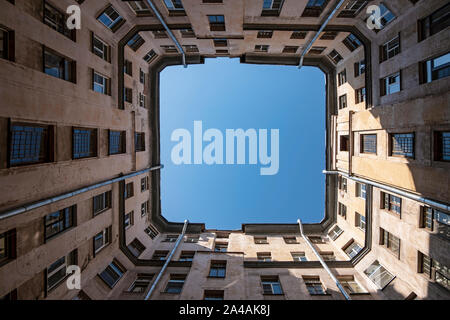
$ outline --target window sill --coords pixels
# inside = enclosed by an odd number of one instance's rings
[[[223,277],[207,276],[207,278],[212,279],[225,279],[226,277],[225,276]]]
[[[160,294],[173,295],[179,295],[182,293],[180,292],[176,293],[172,292],[161,291]]]
[[[106,208],[101,210],[102,211],[95,212],[93,213],[93,217],[95,217],[111,209],[110,207]]]
[[[372,295],[368,292],[364,292],[360,293],[348,293],[352,296],[368,296]]]
[[[283,293],[279,294],[269,293],[263,293],[263,296],[285,296],[285,294]]]

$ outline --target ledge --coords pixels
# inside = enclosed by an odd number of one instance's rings
[[[303,262],[295,261],[274,261],[270,262],[252,261],[244,261],[244,268],[300,268],[298,269],[306,268],[323,268],[319,261],[301,261]],[[353,268],[353,264],[349,261],[330,261],[326,262],[327,266],[331,268]]]

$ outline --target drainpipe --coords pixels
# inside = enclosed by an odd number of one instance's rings
[[[0,214],[0,220],[2,220],[16,215],[21,214],[34,209],[72,197],[80,194],[86,192],[108,185],[127,179],[149,172],[162,169],[165,166],[160,165],[158,166],[152,167],[132,173],[116,178],[112,179],[99,183],[86,187],[67,193],[62,194],[54,197],[49,198],[33,203],[28,204],[17,208],[5,211]]]
[[[154,4],[152,0],[147,0],[147,2],[151,8],[162,25],[163,25],[167,32],[169,36],[172,40],[178,49],[178,50],[182,55],[182,61],[184,68],[187,68],[186,57],[184,50],[166,23]]]
[[[327,18],[322,24],[313,39],[309,41],[308,45],[306,47],[303,51],[300,57],[300,62],[298,68],[300,69],[303,65],[303,61],[305,56],[311,48],[313,44],[318,38],[322,32],[329,22],[333,17],[338,10],[346,0],[340,0],[339,2]]]
[[[300,233],[301,235],[308,245],[312,250],[320,262],[323,267],[327,272],[332,279],[336,284],[338,288],[339,289],[346,300],[352,300],[340,283],[339,281],[333,274],[324,261],[320,255],[314,247],[307,236],[303,233],[303,227],[300,219],[297,220],[297,221],[299,225]]]
[[[398,189],[399,188],[389,186],[370,180],[362,178],[356,177],[354,175],[350,176],[344,172],[336,171],[328,171],[324,170],[323,173],[328,175],[335,174],[335,175],[339,174],[345,177],[358,182],[371,185],[384,190],[397,194],[410,199],[414,200],[445,211],[450,211],[450,206],[447,204],[428,199],[412,193]]]
[[[151,287],[144,300],[149,300],[158,283],[168,266],[171,260],[179,245],[185,234],[187,226],[189,222],[188,220],[185,220],[182,232],[178,238],[170,254],[166,260],[164,265],[163,266],[154,282]]]

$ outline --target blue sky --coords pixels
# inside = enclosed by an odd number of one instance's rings
[[[299,217],[306,223],[320,222],[324,216],[325,178],[321,171],[325,168],[325,76],[318,68],[304,67],[300,70],[293,66],[275,66],[240,64],[239,59],[218,58],[206,60],[204,65],[190,65],[186,70],[181,66],[168,67],[161,74],[161,161],[165,166],[161,174],[161,199],[162,213],[167,220],[179,222],[189,219],[192,223],[203,222],[210,229],[240,229],[242,223],[295,223]],[[179,143],[171,141],[172,131],[181,128],[189,130],[194,140],[194,123],[197,119],[203,122],[203,132],[210,128],[220,129],[224,136],[225,147],[225,129],[279,129],[279,173],[271,176],[260,176],[260,165],[175,165],[171,159],[172,148]],[[204,142],[203,148],[210,143]]]

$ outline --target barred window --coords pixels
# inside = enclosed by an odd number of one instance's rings
[[[435,160],[438,161],[450,161],[450,131],[443,131],[441,132],[435,132],[435,141],[434,145],[435,155]]]
[[[76,159],[92,157],[97,157],[97,129],[93,129],[73,128],[73,158]]]
[[[414,142],[415,140],[414,133],[404,133],[402,134],[391,134],[391,155],[394,156],[402,156],[414,158]]]
[[[44,220],[44,224],[45,230],[44,239],[47,240],[69,229],[75,225],[75,214],[76,206],[72,206],[52,213],[45,216]]]
[[[125,143],[126,142],[125,137],[126,134],[125,131],[109,131],[109,154],[112,155],[124,153],[126,152],[126,148]]]
[[[10,158],[9,156],[10,166],[15,166],[29,164],[48,162],[50,159],[50,136],[49,132],[52,127],[48,126],[43,126],[32,124],[12,124],[10,131],[11,140],[10,141]]]
[[[362,134],[361,137],[361,153],[367,153],[376,154],[377,152],[377,135],[375,134]]]

